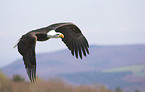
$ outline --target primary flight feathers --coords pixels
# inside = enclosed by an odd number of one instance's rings
[[[88,51],[89,46],[88,42],[81,32],[80,30],[75,24],[71,23],[58,23],[50,25],[50,26],[39,29],[33,30],[27,33],[20,38],[17,43],[14,47],[16,47],[17,45],[19,53],[23,56],[23,58],[26,70],[27,70],[27,73],[31,81],[32,81],[36,80],[36,62],[35,47],[36,41],[45,41],[51,38],[61,38],[64,43],[65,43],[69,50],[71,50],[72,55],[74,56],[75,55],[77,59],[78,57],[79,56],[82,60],[82,53],[85,57],[88,53],[89,55],[89,49]]]

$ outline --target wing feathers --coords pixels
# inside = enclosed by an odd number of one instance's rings
[[[85,48],[88,54],[89,54],[89,51],[86,45],[85,44]]]
[[[71,44],[71,48],[70,49],[73,56],[74,56],[75,47],[74,46],[75,42],[73,38],[72,37]]]
[[[85,57],[87,52],[88,55],[89,53],[89,49],[88,51],[89,46],[88,42],[81,32],[80,30],[76,25],[72,24],[68,25],[70,24],[64,26],[64,23],[63,26],[61,26],[55,29],[57,32],[61,32],[64,36],[64,38],[62,40],[66,45],[67,46],[70,51],[71,49],[71,53],[74,57],[74,52],[77,59],[78,57],[79,56],[82,60],[82,52]]]
[[[79,48],[79,54],[81,59],[82,59],[82,55],[81,48]]]
[[[75,42],[74,46],[75,44],[75,55],[77,59],[78,57],[78,47],[79,49],[77,41],[73,41]]]
[[[82,59],[82,55],[81,48],[82,48],[80,39],[77,39],[78,45],[78,50],[80,58]]]
[[[19,52],[23,57],[24,62],[26,70],[27,70],[27,73],[31,81],[34,81],[36,78],[36,61],[35,48],[36,40],[37,38],[33,35],[27,34],[23,36],[22,37],[18,44],[18,50]]]
[[[85,57],[86,55],[86,53],[84,47],[82,47],[82,50]]]
[[[81,49],[80,47],[81,51],[81,55],[82,57],[82,51],[84,56],[85,56],[87,55],[83,53],[85,53],[84,48],[82,42],[83,41],[80,41]],[[81,58],[81,59],[82,59],[83,58]]]
[[[31,81],[32,82],[36,80],[36,67],[33,69],[29,68],[25,69],[27,70],[27,75],[28,73],[29,78]]]

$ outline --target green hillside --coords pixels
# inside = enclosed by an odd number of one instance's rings
[[[134,75],[139,76],[145,76],[145,65],[132,65],[134,66],[129,66],[116,68],[108,69],[102,71],[104,72],[132,72]]]

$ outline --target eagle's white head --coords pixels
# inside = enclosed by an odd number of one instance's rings
[[[48,32],[47,35],[48,38],[64,38],[64,35],[61,33],[54,31],[56,30],[52,30]]]

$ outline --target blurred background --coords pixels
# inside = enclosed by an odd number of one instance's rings
[[[46,80],[49,84],[48,80],[52,78],[59,78],[64,81],[73,85],[90,85],[95,84],[94,90],[102,90],[98,92],[108,92],[108,88],[110,92],[116,89],[125,92],[144,92],[145,90],[144,86],[145,86],[145,33],[145,0],[10,0],[0,0],[0,43],[0,63],[1,75],[6,76],[6,80],[12,79],[16,76],[13,75],[18,75],[28,82],[28,78],[26,74],[22,59],[22,56],[18,53],[17,49],[13,49],[13,47],[17,41],[21,36],[29,31],[40,28],[48,26],[53,23],[66,22],[71,22],[77,25],[81,30],[87,39],[90,45],[90,55],[82,59],[84,60],[75,59],[65,45],[60,39],[52,39],[48,41],[42,42],[37,42],[36,48],[37,58],[37,76],[42,80]],[[3,82],[0,82],[0,91],[2,88]],[[35,87],[40,83],[36,83]],[[13,87],[10,89],[14,91]],[[104,86],[106,89],[103,91]],[[83,89],[87,87],[81,87]],[[95,89],[99,87],[101,89]],[[10,83],[9,85],[14,85]]]

